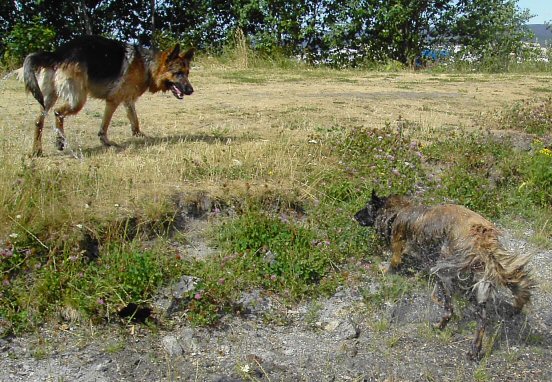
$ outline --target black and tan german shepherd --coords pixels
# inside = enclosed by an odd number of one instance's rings
[[[135,105],[136,100],[147,90],[154,92],[171,90],[175,97],[180,99],[193,93],[193,88],[188,79],[191,62],[194,56],[194,48],[181,53],[179,45],[165,51],[156,51],[98,36],[82,36],[63,45],[53,52],[38,52],[27,55],[23,67],[23,78],[26,88],[41,105],[41,111],[36,121],[33,155],[40,156],[42,152],[42,133],[45,116],[59,99],[60,104],[54,111],[58,133],[57,144],[58,149],[63,150],[65,145],[64,120],[66,116],[78,113],[84,105],[88,95],[107,101],[99,135],[101,142],[107,146],[112,145],[107,136],[107,130],[113,114],[121,102],[125,105],[133,135],[141,136]]]
[[[374,227],[377,233],[391,249],[390,271],[400,268],[402,262],[406,262],[414,266],[416,270],[427,271],[436,276],[436,284],[432,296],[444,305],[444,312],[440,322],[434,326],[443,330],[452,316],[452,287],[462,287],[473,292],[478,308],[478,327],[470,350],[468,354],[471,359],[478,359],[486,324],[486,305],[500,287],[509,288],[514,297],[513,307],[518,311],[530,300],[531,290],[535,285],[525,268],[531,256],[527,255],[516,255],[507,253],[499,242],[500,234],[497,228],[489,221],[478,214],[460,205],[446,204],[432,206],[416,205],[408,197],[400,196],[379,197],[372,191],[371,201],[354,216],[360,225]]]

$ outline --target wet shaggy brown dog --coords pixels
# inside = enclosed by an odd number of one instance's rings
[[[193,48],[185,52],[180,52],[179,44],[170,50],[160,52],[98,36],[82,36],[63,45],[53,52],[44,52],[32,53],[26,57],[23,67],[23,78],[27,91],[31,92],[41,106],[41,111],[36,121],[33,154],[37,156],[42,154],[42,133],[45,116],[59,99],[60,105],[54,110],[56,127],[58,132],[57,147],[61,150],[65,148],[64,117],[80,112],[85,103],[88,95],[107,101],[99,133],[100,141],[107,146],[112,145],[107,136],[108,127],[114,112],[122,102],[125,106],[134,136],[142,136],[135,108],[135,101],[146,91],[154,92],[171,90],[175,97],[179,99],[194,92],[188,79],[190,64],[194,55]]]
[[[471,359],[478,359],[486,324],[486,306],[499,287],[506,287],[510,289],[514,297],[513,307],[518,311],[530,300],[530,293],[535,284],[524,268],[531,257],[527,255],[517,256],[506,252],[499,242],[499,232],[493,224],[478,214],[462,206],[451,204],[445,204],[432,206],[414,205],[408,197],[400,196],[378,197],[374,191],[367,206],[356,213],[355,218],[361,226],[373,226],[378,234],[391,249],[390,270],[398,269],[404,261],[411,264],[418,270],[425,270],[436,276],[436,284],[432,296],[444,304],[444,312],[440,321],[434,326],[443,330],[452,316],[452,289],[459,286],[472,291],[477,304],[478,326],[471,348],[468,354]]]

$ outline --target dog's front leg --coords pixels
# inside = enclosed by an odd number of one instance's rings
[[[127,112],[127,116],[130,122],[133,136],[138,136],[143,137],[144,135],[141,131],[139,125],[139,121],[136,112],[135,105],[134,101],[129,101],[125,102],[125,107]]]
[[[402,237],[397,235],[392,238],[391,247],[392,256],[391,257],[388,272],[392,273],[399,268],[402,262],[402,258],[405,253],[406,249],[406,241]]]
[[[105,109],[100,130],[98,134],[102,143],[106,146],[112,146],[114,143],[110,142],[107,136],[107,131],[111,120],[114,113],[119,104],[111,101],[106,101]]]

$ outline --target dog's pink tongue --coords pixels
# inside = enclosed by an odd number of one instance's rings
[[[175,93],[179,98],[183,98],[183,92],[175,85],[173,85],[172,88]]]

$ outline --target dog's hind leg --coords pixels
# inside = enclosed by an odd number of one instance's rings
[[[57,149],[61,151],[64,150],[65,146],[66,146],[66,142],[64,130],[64,121],[65,115],[60,112],[60,111],[57,110],[54,112],[55,116],[55,122],[57,131],[56,144]]]
[[[476,360],[479,358],[486,326],[486,301],[478,304],[478,327],[475,333],[473,342],[472,343],[470,351],[468,353],[468,358],[471,360]]]
[[[78,113],[82,108],[86,100],[86,94],[75,104],[69,104],[67,103],[58,108],[56,108],[54,112],[55,116],[55,120],[57,132],[56,145],[59,151],[64,149],[66,145],[66,141],[64,129],[64,120],[67,115],[73,115]]]
[[[66,145],[64,126],[64,120],[66,116],[77,114],[83,107],[87,99],[87,79],[84,73],[78,67],[68,66],[56,72],[56,86],[58,95],[64,102],[61,106],[55,109],[55,120],[57,132],[56,146],[60,151],[64,149]]]
[[[450,290],[444,282],[437,273],[436,289],[432,294],[432,298],[436,298],[440,291],[442,299],[443,300],[439,299],[443,306],[444,311],[442,317],[440,321],[434,325],[436,328],[441,330],[445,328],[450,320],[453,314],[452,296]]]
[[[101,126],[98,135],[102,143],[106,146],[113,146],[114,144],[108,139],[107,135],[107,131],[112,117],[119,104],[112,101],[106,100],[106,104]]]
[[[127,112],[127,116],[130,122],[133,136],[137,136],[142,137],[145,135],[141,132],[139,125],[139,121],[136,112],[135,105],[134,101],[128,101],[124,103]]]
[[[33,147],[32,154],[34,156],[42,156],[43,151],[42,148],[42,133],[44,124],[45,117],[47,113],[41,106],[41,111],[35,122],[35,130]]]
[[[486,327],[487,316],[486,311],[486,307],[488,299],[493,293],[492,289],[493,287],[492,283],[485,279],[483,279],[475,284],[474,289],[476,293],[478,324],[477,330],[476,330],[472,344],[471,349],[468,353],[469,359],[474,360],[478,359],[482,347],[482,343]]]
[[[54,83],[54,70],[43,69],[39,75],[40,88],[43,94],[44,100],[44,108],[41,107],[41,111],[35,122],[35,130],[32,156],[41,156],[43,151],[42,148],[42,133],[43,131],[45,118],[49,111],[53,106],[57,99],[57,95]]]

